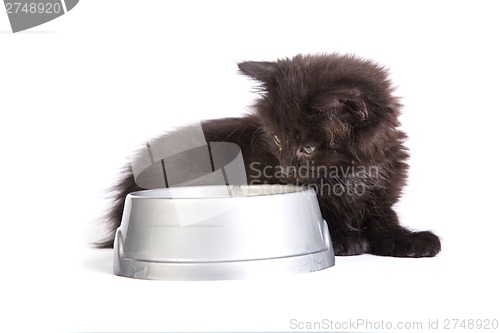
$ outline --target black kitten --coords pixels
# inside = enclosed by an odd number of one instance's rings
[[[238,145],[242,153],[248,184],[285,183],[311,187],[316,190],[323,217],[328,223],[336,255],[355,255],[365,253],[401,257],[422,257],[435,256],[440,250],[440,239],[431,232],[413,232],[401,227],[392,206],[398,201],[407,176],[407,151],[403,144],[406,137],[398,128],[399,102],[392,94],[392,88],[385,69],[371,62],[350,56],[334,55],[298,56],[273,62],[245,62],[238,64],[241,72],[260,82],[261,96],[255,106],[255,113],[241,118],[229,118],[203,122],[201,128],[206,142],[229,142]],[[110,235],[100,246],[112,247],[114,231],[120,224],[126,193],[143,189],[134,176],[133,168],[129,166],[122,181],[117,185],[115,203],[109,215]],[[155,144],[175,145],[176,141],[190,139],[190,130],[184,129],[156,139]]]

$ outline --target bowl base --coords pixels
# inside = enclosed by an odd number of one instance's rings
[[[235,261],[205,262],[168,262],[148,261],[124,258],[120,249],[121,245],[118,237],[117,241],[114,245],[119,247],[115,250],[114,270],[114,274],[120,276],[140,279],[159,280],[194,280],[221,280],[255,278],[311,272],[321,270],[335,265],[335,258],[331,247],[322,251],[294,256],[266,259]]]

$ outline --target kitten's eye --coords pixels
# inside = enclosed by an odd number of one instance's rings
[[[273,137],[273,138],[276,145],[281,149],[281,143],[279,139],[275,134]]]

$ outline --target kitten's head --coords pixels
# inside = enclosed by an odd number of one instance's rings
[[[297,56],[291,59],[284,59],[273,62],[244,62],[239,64],[240,71],[258,81],[262,90],[262,96],[256,104],[256,110],[261,120],[265,135],[279,160],[282,168],[297,167],[307,165],[324,166],[365,165],[376,164],[377,160],[384,157],[384,150],[392,141],[400,139],[396,130],[398,124],[399,105],[397,99],[392,96],[392,88],[385,69],[372,62],[357,58],[353,56],[332,54],[328,55]]]

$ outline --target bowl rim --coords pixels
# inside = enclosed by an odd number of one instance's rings
[[[156,199],[179,200],[206,199],[227,199],[270,196],[287,195],[301,193],[307,193],[316,195],[313,189],[303,186],[299,186],[291,184],[263,184],[261,185],[212,185],[190,186],[182,186],[135,191],[128,194],[133,199]],[[242,188],[247,192],[241,193]],[[223,192],[223,189],[227,189],[227,192]],[[209,193],[213,190],[213,194]]]

